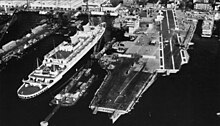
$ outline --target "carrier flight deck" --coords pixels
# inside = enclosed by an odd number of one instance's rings
[[[175,11],[167,9],[160,11],[160,17],[164,17],[160,21],[159,25],[153,24],[149,25],[148,29],[140,34],[136,34],[136,39],[129,41],[123,41],[115,44],[111,47],[115,49],[119,52],[111,55],[104,55],[99,61],[102,67],[106,70],[108,74],[100,87],[97,91],[89,107],[94,110],[94,115],[99,111],[108,113],[112,114],[110,118],[112,119],[113,123],[122,115],[127,113],[131,111],[136,103],[144,92],[152,85],[156,78],[158,73],[162,73],[168,75],[171,73],[175,73],[180,70],[181,65],[187,63],[189,58],[185,48],[181,48],[180,43],[180,38],[179,34],[175,32],[178,28]]]

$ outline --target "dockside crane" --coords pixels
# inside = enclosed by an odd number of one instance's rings
[[[0,32],[1,33],[0,38],[0,42],[1,42],[4,36],[8,31],[9,28],[16,18],[16,13],[20,11],[20,10],[27,9],[29,5],[29,0],[27,0],[27,3],[21,6],[17,7],[15,7],[13,12],[11,20],[7,23],[6,23]]]
[[[16,18],[15,14],[17,10],[18,9],[15,9],[12,16],[11,20],[7,23],[6,23],[0,33],[1,33],[0,42],[1,42],[4,36],[8,31],[8,29],[11,25],[15,19]]]

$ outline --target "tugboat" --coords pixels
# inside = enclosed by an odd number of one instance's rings
[[[106,27],[106,23],[104,22],[96,26],[92,26],[88,23],[87,25],[83,26],[84,30],[85,31],[78,31],[75,35],[70,37],[71,41],[69,42],[65,41],[63,42],[47,54],[44,57],[43,63],[35,70],[28,76],[28,80],[23,80],[23,84],[17,91],[18,97],[22,98],[23,99],[29,99],[35,97],[39,95],[51,87],[59,81],[69,70],[95,46],[103,35],[105,31]]]
[[[56,105],[67,106],[71,106],[75,105],[78,100],[86,93],[86,91],[90,86],[94,80],[96,76],[91,73],[91,68],[87,68],[89,69],[84,69],[78,73],[76,77],[74,77],[72,81],[58,94],[57,94],[51,102],[50,105],[54,104]]]

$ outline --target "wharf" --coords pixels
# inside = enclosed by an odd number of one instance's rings
[[[155,25],[154,23],[144,31],[138,30],[140,31],[135,33],[136,37],[134,41],[124,41],[119,44],[114,44],[112,48],[116,49],[118,52],[111,55],[104,55],[99,61],[100,64],[108,73],[102,84],[95,94],[94,98],[91,102],[89,107],[94,110],[94,115],[99,111],[109,113],[111,113],[111,117],[113,123],[122,115],[127,113],[131,111],[136,103],[144,92],[152,85],[156,78],[158,73],[162,73],[168,75],[171,73],[175,73],[180,70],[182,64],[187,63],[189,58],[185,48],[181,48],[180,44],[181,42],[180,35],[174,31],[179,28],[176,17],[175,10],[167,9],[162,11],[163,20],[162,18],[159,25]]]
[[[81,12],[87,12],[86,13],[90,12],[91,15],[100,15],[98,16],[110,14],[112,16],[118,16],[118,10],[121,6],[121,4],[115,7],[111,6],[111,4],[106,0],[88,0],[88,11],[87,8],[87,4],[85,1],[81,0],[61,0],[57,1],[51,0],[32,0],[28,1],[24,0],[12,0],[10,1],[0,1],[0,9],[5,10],[2,13],[12,14],[11,10],[13,10],[16,8],[20,7],[19,11],[20,10],[33,11],[39,11],[40,14],[47,14],[53,12],[69,12],[76,11],[80,12],[80,11],[77,10],[81,7],[82,11]],[[0,13],[1,15],[1,10]]]
[[[83,4],[83,0],[61,0],[57,1],[51,0],[28,0],[30,1],[24,0],[2,0],[4,1],[0,1],[0,7],[7,8],[12,8],[21,6],[26,5],[30,7],[31,9],[35,9],[39,10],[44,9],[44,10],[46,9],[50,10],[51,9],[55,9],[59,8],[63,10],[66,10],[75,9],[79,7]]]
[[[30,8],[30,10],[37,10],[41,11],[43,10],[48,11],[52,10],[61,11],[66,11],[75,10],[81,6],[82,6],[83,2],[83,0],[70,0],[72,1],[66,0],[61,0],[57,1],[51,0],[37,0],[33,2],[32,2],[29,4]]]
[[[57,30],[58,30],[60,26],[57,24],[45,24],[43,29],[40,31],[32,31],[37,33],[29,33],[21,38],[15,41],[10,41],[16,44],[14,45],[16,46],[10,48],[6,50],[1,52],[0,55],[0,63],[1,65],[8,62],[11,58],[16,57],[20,58],[26,49],[38,42],[44,38],[52,34]],[[2,48],[1,50],[3,50]]]

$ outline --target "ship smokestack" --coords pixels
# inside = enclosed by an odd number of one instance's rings
[[[48,126],[49,123],[46,121],[41,121],[40,124],[40,126]]]
[[[88,22],[87,24],[83,26],[83,28],[85,32],[89,32],[91,30]]]

